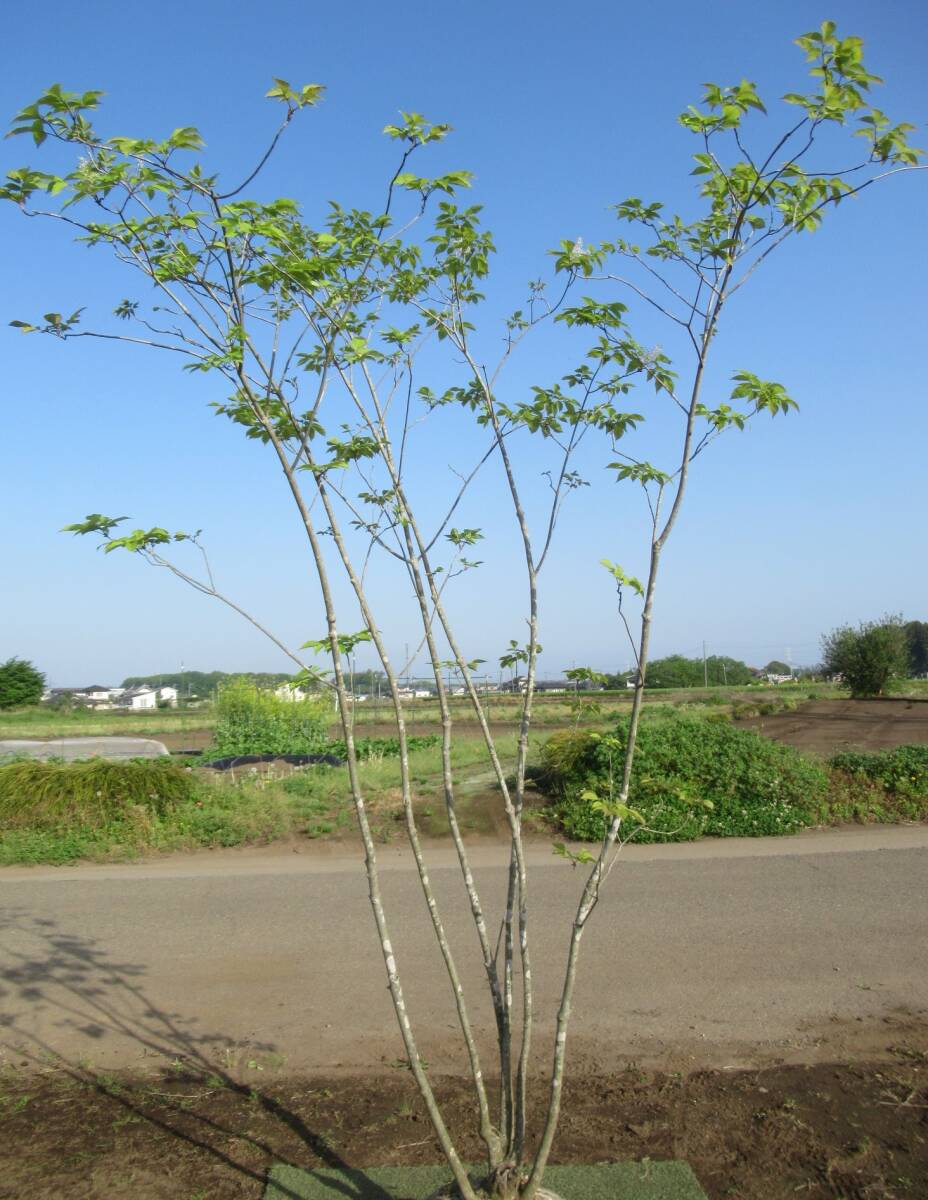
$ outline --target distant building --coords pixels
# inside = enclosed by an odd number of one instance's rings
[[[143,684],[127,688],[101,685],[90,685],[83,687],[49,689],[42,697],[47,702],[61,702],[68,698],[73,705],[103,711],[121,708],[136,710],[154,709],[160,705],[176,707],[178,703],[178,690],[170,686],[159,687]]]
[[[136,685],[124,690],[117,701],[120,708],[127,708],[133,711],[151,710],[157,708],[158,702],[158,690],[150,685]]]
[[[778,674],[762,670],[752,670],[752,677],[755,682],[763,682],[777,684],[792,682],[797,678],[792,674]]]
[[[538,693],[564,693],[574,688],[565,680],[535,680],[534,691]],[[513,679],[504,682],[500,687],[500,691],[508,693],[524,693],[527,687],[527,681],[525,677],[518,676]]]
[[[114,704],[126,689],[119,687],[110,687],[102,685],[89,685],[85,687],[52,688],[42,697],[51,703],[68,698],[74,704],[79,706],[104,710],[113,708]]]

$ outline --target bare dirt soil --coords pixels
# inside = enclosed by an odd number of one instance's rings
[[[261,1197],[268,1169],[277,1161],[303,1166],[417,1165],[441,1160],[408,1071],[398,1068],[376,1079],[354,1076],[278,1079],[270,1072],[252,1085],[222,1070],[190,1072],[179,1061],[170,1069],[136,1077],[51,1066],[38,1075],[7,1073],[0,1081],[0,1197],[36,1200],[133,1197],[139,1200],[226,1200]],[[875,1059],[733,1070],[705,1069],[673,1074],[650,1072],[631,1062],[620,1073],[569,1078],[553,1161],[569,1162],[686,1159],[711,1200],[916,1200],[928,1195],[928,1026],[921,1026]],[[441,1104],[466,1156],[479,1162],[480,1146],[473,1129],[472,1095],[463,1081],[441,1076],[433,1081]],[[540,1079],[532,1088],[533,1112],[543,1112],[546,1086]]]
[[[794,710],[740,721],[741,727],[752,728],[770,737],[793,746],[798,750],[828,756],[843,750],[881,751],[903,745],[928,743],[928,701],[889,698],[884,700],[819,700],[807,702]]]

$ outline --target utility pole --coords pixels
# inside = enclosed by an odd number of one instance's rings
[[[706,643],[704,640],[702,644],[704,669],[704,686],[708,688],[708,675],[707,660]]]

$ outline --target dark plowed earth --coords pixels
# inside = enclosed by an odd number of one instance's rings
[[[928,743],[928,703],[916,700],[830,700],[810,701],[791,711],[746,720],[738,723],[743,727],[755,729],[765,735],[804,751],[826,756],[848,749],[871,751],[881,751],[901,745]]]

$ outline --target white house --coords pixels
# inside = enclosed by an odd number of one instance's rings
[[[124,690],[119,698],[119,707],[127,708],[133,711],[138,711],[156,709],[158,704],[158,689],[154,688],[149,685],[136,685]]]

